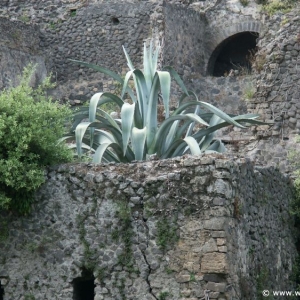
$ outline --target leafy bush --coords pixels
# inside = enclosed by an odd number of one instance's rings
[[[94,162],[129,162],[135,160],[145,160],[154,154],[161,159],[179,156],[189,153],[194,154],[199,154],[204,151],[208,152],[213,151],[224,152],[225,148],[222,142],[214,139],[215,131],[230,124],[244,129],[247,124],[263,124],[256,119],[258,115],[250,114],[238,116],[230,116],[208,103],[198,101],[196,94],[187,90],[177,73],[170,67],[166,67],[161,71],[157,70],[157,63],[159,55],[159,44],[155,50],[151,41],[149,48],[144,44],[144,56],[143,60],[144,70],[135,69],[125,49],[124,50],[130,71],[127,72],[124,80],[118,74],[99,66],[74,60],[71,61],[94,69],[110,76],[122,84],[121,98],[111,93],[97,93],[91,98],[89,108],[83,107],[74,115],[74,123],[69,134],[65,139],[76,139],[76,147],[78,156],[82,158],[85,151],[91,151]],[[170,115],[169,106],[170,100],[171,74],[183,90],[183,95],[178,102],[178,108]],[[121,119],[117,120],[112,119],[108,113],[103,110],[101,106],[114,101],[121,109]],[[158,119],[158,105],[160,98],[163,103],[165,114],[165,118],[160,125]],[[134,81],[134,90],[127,84],[132,76]],[[124,101],[126,92],[129,96],[132,104]],[[88,122],[83,121],[88,118]]]
[[[15,210],[21,213],[27,213],[30,209],[30,205],[33,199],[33,193],[45,180],[44,170],[45,166],[59,163],[69,161],[72,156],[69,149],[62,143],[57,145],[58,140],[65,132],[65,127],[66,117],[70,117],[71,113],[67,107],[53,102],[46,95],[46,89],[52,86],[48,77],[41,85],[34,89],[29,84],[34,71],[34,67],[30,66],[24,70],[19,86],[4,90],[0,94],[0,201],[0,208],[10,209]]]

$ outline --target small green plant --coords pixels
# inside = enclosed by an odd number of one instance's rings
[[[248,84],[248,86],[247,84],[244,90],[244,93],[243,93],[245,100],[249,100],[248,101],[252,99],[253,99],[254,96],[256,91],[253,85],[252,84]]]
[[[67,107],[54,102],[47,96],[46,91],[51,85],[49,76],[37,89],[30,86],[30,81],[34,71],[34,67],[30,66],[25,68],[19,85],[5,90],[0,93],[0,209],[5,209],[14,210],[20,213],[28,213],[34,198],[34,193],[45,180],[44,170],[46,166],[69,161],[73,158],[69,149],[62,143],[58,144],[58,140],[64,134],[66,120],[71,114],[71,110]]]
[[[36,299],[34,295],[32,294],[26,294],[24,299],[27,300],[35,300]]]
[[[99,282],[104,282],[106,271],[106,269],[104,268],[100,268],[96,270],[96,278],[97,278]]]
[[[167,298],[170,294],[169,292],[165,291],[163,292],[161,292],[158,297],[159,300],[166,300]]]
[[[50,29],[54,30],[55,28],[56,30],[56,26],[55,22],[51,21],[48,25]]]
[[[190,274],[190,282],[196,282],[195,274],[192,272]]]
[[[117,211],[117,216],[119,219],[121,224],[121,228],[119,230],[119,234],[115,233],[115,237],[116,239],[120,239],[123,243],[124,244],[124,248],[123,252],[119,255],[118,259],[118,263],[123,266],[127,268],[128,271],[132,272],[133,270],[133,261],[132,242],[133,230],[131,222],[131,210],[128,204],[124,201],[120,201],[118,204]]]
[[[167,274],[172,274],[174,271],[171,269],[167,267],[166,266],[165,271]]]
[[[284,17],[282,21],[281,22],[281,26],[283,26],[287,24],[287,22],[288,24],[290,20],[288,19],[290,18]]]
[[[268,0],[256,0],[254,1],[258,4],[260,4],[264,5],[268,3]]]
[[[19,20],[25,23],[28,23],[30,21],[30,17],[26,14],[22,14],[24,15],[21,15],[19,19],[21,19]]]
[[[174,245],[174,244],[178,241],[179,237],[177,233],[177,227],[173,224],[172,224],[168,218],[160,218],[157,223],[156,228],[157,226],[157,245],[164,251],[170,246]]]
[[[258,51],[259,52],[254,52],[250,53],[248,59],[251,64],[253,70],[254,69],[259,73],[262,71],[266,62],[266,52]]]
[[[147,160],[154,154],[160,159],[168,158],[188,154],[196,154],[214,152],[222,152],[226,150],[224,144],[214,137],[216,130],[231,125],[244,128],[250,124],[265,124],[256,120],[259,115],[251,114],[236,116],[229,116],[211,104],[199,101],[196,94],[187,90],[177,73],[170,67],[166,67],[161,71],[157,70],[160,45],[155,48],[152,41],[149,46],[144,45],[144,70],[135,69],[124,47],[124,51],[130,69],[127,73],[124,80],[118,74],[99,66],[79,61],[71,60],[74,62],[101,72],[110,76],[123,85],[121,97],[108,93],[97,93],[91,98],[89,108],[83,107],[75,113],[73,125],[66,139],[76,140],[76,149],[78,157],[82,157],[85,151],[91,151],[93,162],[130,162],[134,160]],[[183,91],[183,95],[178,102],[178,108],[170,115],[170,103],[171,77],[172,75]],[[115,120],[100,107],[105,104],[111,102],[115,103],[119,106],[121,113],[121,120]],[[162,122],[158,122],[158,105],[160,98],[164,108],[164,118]],[[133,77],[135,89],[131,89],[127,82]],[[123,99],[126,93],[130,96],[131,104]],[[82,120],[89,118],[88,123]]]
[[[14,40],[16,41],[20,41],[20,40],[22,36],[22,32],[21,34],[20,30],[17,30],[17,29],[13,31],[11,35]]]
[[[248,251],[249,255],[252,256],[253,256],[255,252],[255,248],[253,246],[249,248]]]
[[[241,5],[245,7],[248,6],[249,2],[249,0],[240,0],[240,3],[243,4]]]
[[[83,245],[84,261],[84,268],[89,271],[93,272],[96,268],[95,251],[91,248],[89,243],[86,238],[86,233],[85,222],[89,215],[86,211],[82,214],[77,216],[76,221],[77,221],[77,225],[79,232],[79,239],[82,245]]]
[[[70,15],[71,17],[75,17],[77,13],[77,10],[75,9],[71,9],[70,11]]]

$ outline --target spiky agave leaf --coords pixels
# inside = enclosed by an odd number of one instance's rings
[[[135,160],[143,160],[144,158],[145,147],[146,137],[147,132],[145,126],[143,129],[139,129],[135,127],[132,130],[132,145],[133,151],[135,155]]]
[[[124,47],[124,51],[130,71],[126,75],[124,81],[119,75],[104,68],[78,61],[74,62],[90,67],[112,77],[123,85],[121,98],[108,93],[98,93],[92,97],[89,109],[89,122],[79,123],[87,117],[87,112],[83,109],[76,113],[74,119],[77,151],[80,157],[80,148],[85,148],[89,140],[93,153],[93,161],[113,161],[126,162],[145,159],[153,153],[162,158],[174,157],[189,152],[193,154],[198,154],[204,151],[209,152],[216,151],[223,152],[226,148],[220,140],[214,140],[214,134],[218,129],[231,125],[244,128],[250,124],[266,124],[256,120],[258,115],[250,114],[235,116],[225,113],[209,103],[199,101],[195,93],[186,89],[182,80],[173,68],[167,67],[161,71],[157,70],[157,64],[159,52],[159,46],[154,49],[152,40],[148,48],[144,43],[143,71],[136,69]],[[169,117],[171,75],[183,90],[183,95],[178,102],[178,108]],[[121,108],[121,120],[114,120],[106,112],[101,109],[101,105],[109,101],[114,102]],[[165,119],[158,127],[157,114],[158,96],[161,93],[166,114]],[[127,91],[134,104],[124,103],[122,99]],[[128,83],[133,77],[135,87],[133,90],[129,88]],[[199,124],[199,129],[195,132],[195,124]]]

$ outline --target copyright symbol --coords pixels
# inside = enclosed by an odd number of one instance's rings
[[[270,293],[269,290],[264,290],[262,293],[262,294],[264,297],[268,297]]]

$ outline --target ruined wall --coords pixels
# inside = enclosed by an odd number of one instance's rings
[[[78,1],[50,1],[46,3],[39,1],[32,1],[21,3],[14,1],[10,1],[0,12],[1,15],[7,18],[7,22],[11,21],[10,26],[14,27],[17,20],[27,24],[36,24],[35,30],[43,33],[44,39],[39,44],[47,61],[47,70],[52,73],[58,84],[57,89],[53,92],[56,97],[63,98],[73,104],[79,104],[87,100],[96,92],[100,90],[113,91],[118,85],[111,78],[105,77],[101,74],[88,68],[81,67],[70,62],[69,59],[75,59],[98,64],[114,71],[125,74],[127,70],[127,65],[122,46],[124,45],[135,65],[140,65],[143,45],[143,41],[150,38],[152,34],[152,29],[150,17],[156,9],[156,3],[146,2],[122,2],[90,1],[86,2]],[[154,19],[155,26],[159,31],[159,27]],[[21,34],[26,37],[26,31]]]
[[[58,86],[52,93],[55,98],[62,99],[73,105],[80,105],[87,100],[96,92],[103,91],[121,92],[120,86],[112,79],[83,67],[71,64],[68,59],[78,59],[102,65],[124,74],[127,68],[121,45],[125,45],[137,66],[141,64],[141,49],[144,41],[153,36],[164,38],[163,55],[160,59],[161,64],[171,64],[178,70],[188,88],[195,91],[201,100],[210,102],[228,113],[242,114],[247,111],[257,113],[273,126],[253,128],[248,132],[223,131],[221,135],[225,134],[224,140],[233,140],[237,152],[263,164],[279,166],[283,171],[291,171],[286,157],[289,150],[295,148],[295,136],[300,131],[299,106],[299,5],[286,14],[279,12],[270,17],[255,0],[250,0],[247,6],[243,6],[239,0],[187,1],[183,0],[161,1],[81,1],[41,1],[37,0],[25,1],[7,0],[0,9],[0,16],[4,18],[0,27],[5,38],[1,41],[1,60],[0,89],[16,81],[17,75],[29,61],[40,62],[39,78],[52,71]],[[225,40],[238,33],[248,31],[259,33],[258,53],[253,74],[218,77],[207,76],[211,59],[219,45]],[[172,100],[175,104],[181,94],[178,87],[174,84],[172,94]],[[14,28],[21,34],[20,41],[16,41],[12,33],[8,34],[7,27]],[[247,135],[247,140],[256,140],[245,146],[240,143],[240,135]],[[246,94],[252,94],[251,100]]]
[[[269,127],[257,127],[255,134],[260,139],[256,146],[254,151],[253,144],[246,148],[246,150],[252,149],[251,151],[247,152],[249,156],[263,164],[267,165],[272,164],[279,166],[284,171],[290,171],[290,167],[287,158],[289,150],[297,149],[296,137],[300,132],[300,112],[299,108],[300,94],[300,40],[299,36],[300,20],[300,6],[296,9],[286,14],[276,14],[268,19],[268,23],[269,29],[263,34],[259,40],[259,50],[256,61],[257,69],[255,76],[255,84],[256,92],[250,100],[248,104],[249,111],[261,114],[264,120],[273,125]]]
[[[261,290],[294,290],[290,278],[296,254],[293,235],[293,220],[289,214],[289,206],[292,198],[290,180],[272,168],[255,167],[245,160],[233,160],[220,156],[207,156],[195,157],[187,156],[168,160],[125,164],[93,165],[87,164],[63,165],[48,171],[46,184],[38,191],[34,211],[24,218],[1,214],[2,224],[7,224],[6,229],[2,228],[0,246],[0,278],[5,300],[28,299],[75,299],[73,283],[89,270],[94,276],[95,300],[136,299],[201,300],[207,292],[210,299],[261,299]]]
[[[41,82],[45,77],[47,73],[45,62],[45,58],[40,46],[40,41],[43,37],[39,33],[37,26],[30,26],[20,22],[15,22],[13,27],[9,20],[0,17],[0,33],[1,37],[0,44],[0,89],[11,86],[16,85],[24,67],[30,63],[34,64],[38,64],[32,84],[35,85]]]

